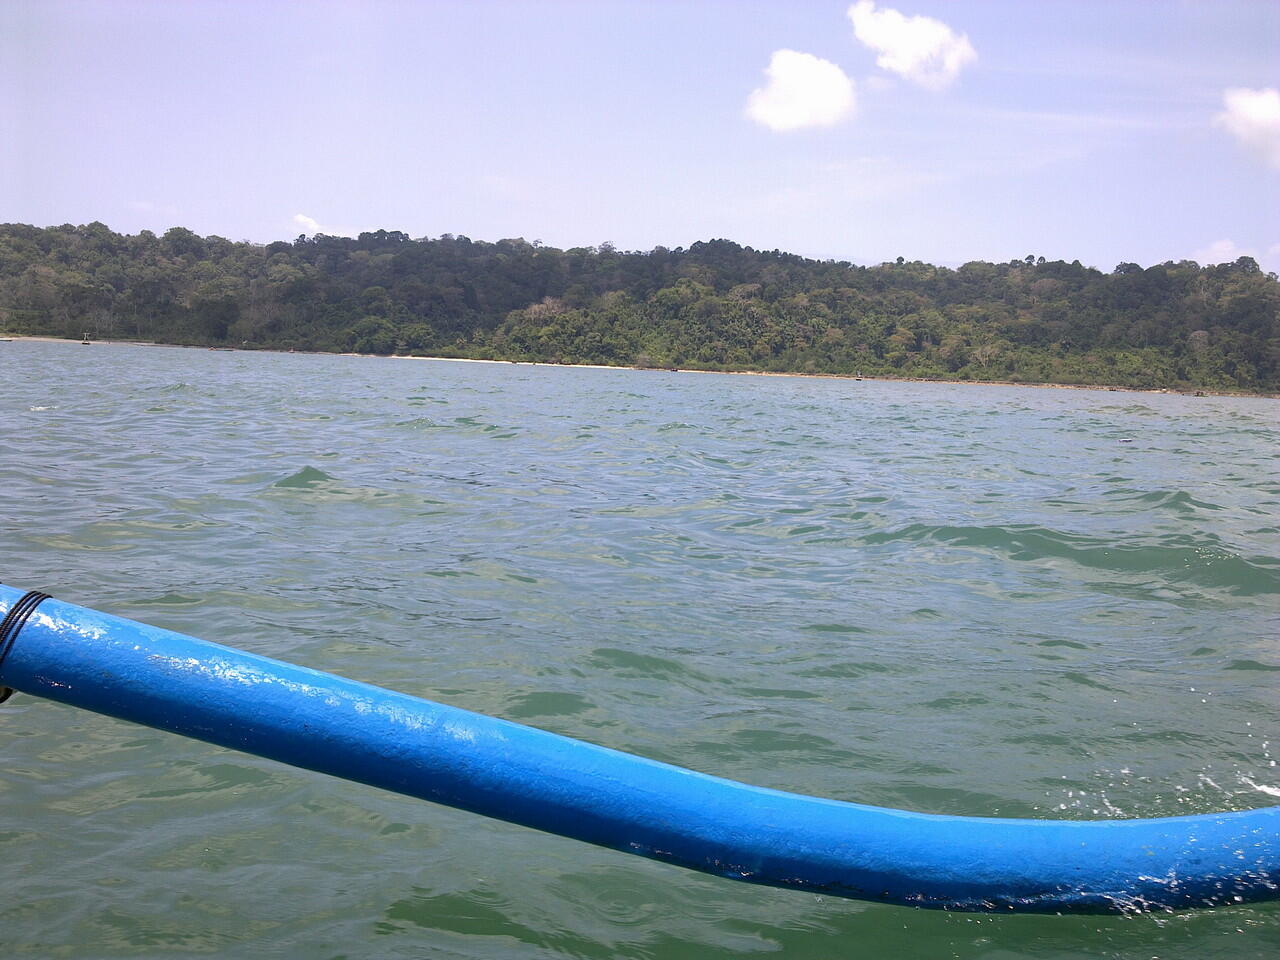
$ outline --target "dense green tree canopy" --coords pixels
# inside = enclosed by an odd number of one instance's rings
[[[634,365],[899,376],[1280,391],[1280,283],[1248,257],[1213,267],[1182,260],[1148,267],[1122,262],[1111,273],[1032,255],[1006,263],[972,262],[954,270],[905,260],[866,267],[744,247],[723,239],[649,252],[620,252],[611,245],[561,250],[519,239],[482,242],[459,236],[415,240],[400,232],[378,231],[350,238],[321,235],[262,245],[197,235],[183,228],[124,236],[96,223],[45,228],[0,224],[0,328],[15,333],[142,339],[170,343]]]

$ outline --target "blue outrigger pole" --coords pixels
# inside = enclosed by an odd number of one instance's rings
[[[687,868],[754,883],[888,903],[966,911],[1103,912],[1212,906],[1280,898],[1280,808],[1146,820],[1074,821],[950,817],[880,808],[766,789],[722,779],[229,648],[0,584],[0,686],[335,776]]]

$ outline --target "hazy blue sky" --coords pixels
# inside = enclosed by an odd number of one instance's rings
[[[1041,255],[1100,266],[1188,258],[1214,262],[1250,252],[1271,270],[1280,260],[1280,1],[1019,0],[808,2],[355,2],[347,3],[0,0],[0,220],[52,224],[98,220],[126,232],[179,225],[236,239],[290,239],[302,232],[400,229],[415,237],[451,232],[489,240],[517,236],[557,245],[678,246],[717,236],[817,257],[876,262],[900,256],[942,263]]]

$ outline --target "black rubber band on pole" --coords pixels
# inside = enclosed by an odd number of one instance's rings
[[[29,591],[13,604],[0,624],[0,668],[14,643],[19,632],[38,605],[51,595],[39,591]],[[11,688],[0,686],[0,704],[8,699],[14,692]]]

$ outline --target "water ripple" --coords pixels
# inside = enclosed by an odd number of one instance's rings
[[[25,343],[0,350],[0,479],[7,579],[141,620],[709,772],[781,789],[951,814],[1072,817],[1161,815],[1263,806],[1280,793],[1276,634],[1280,628],[1275,401],[713,375]],[[1169,918],[954,918],[730,884],[16,696],[1,708],[5,951],[15,956],[542,957],[835,957],[851,945],[883,957],[1270,956],[1280,945],[1280,910],[1265,905]]]

